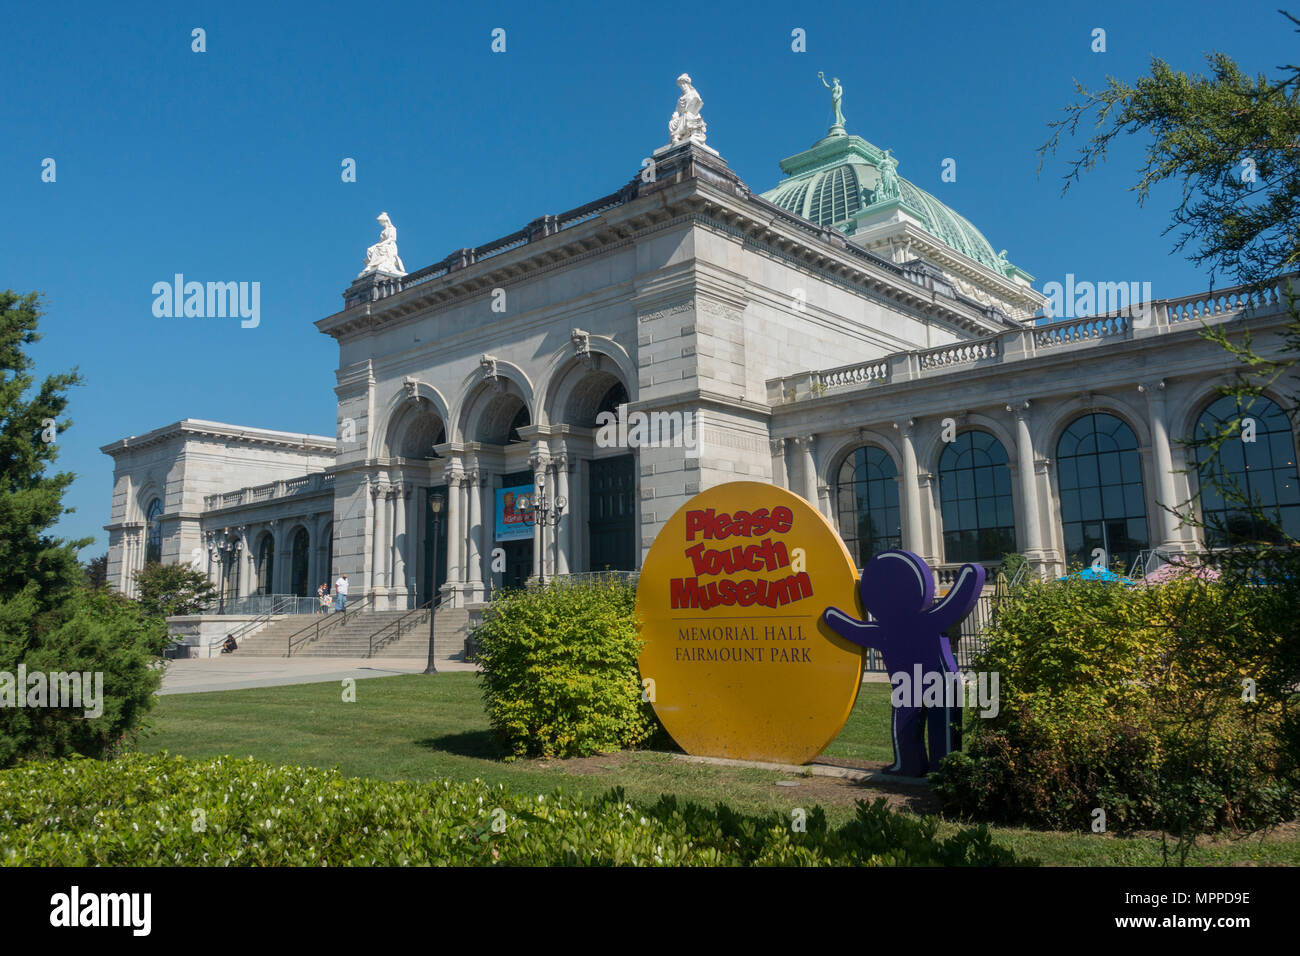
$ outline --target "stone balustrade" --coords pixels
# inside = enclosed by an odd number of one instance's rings
[[[960,365],[1001,356],[1001,336],[987,338],[934,348],[916,353],[918,366],[922,370]]]
[[[767,381],[768,403],[775,406],[822,396],[829,391],[877,383],[896,383],[986,362],[1011,362],[1033,357],[1040,352],[1117,339],[1166,334],[1189,320],[1223,320],[1248,312],[1282,311],[1285,304],[1285,286],[1289,279],[1285,278],[1254,292],[1243,286],[1176,298],[1156,300],[1122,313],[1115,313],[1015,329],[989,337],[922,350],[900,352],[826,370],[805,372]]]
[[[302,494],[319,492],[333,487],[334,474],[319,472],[291,479],[286,479],[243,488],[235,491],[204,496],[204,510],[208,511],[273,500]]]
[[[1034,330],[1034,346],[1039,349],[1044,349],[1096,339],[1125,334],[1133,327],[1132,318],[1125,316],[1090,317],[1073,321],[1052,323]]]

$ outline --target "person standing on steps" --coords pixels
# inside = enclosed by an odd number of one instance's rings
[[[346,607],[348,591],[348,582],[346,573],[342,573],[335,583],[336,601],[336,610],[340,612],[345,611]]]

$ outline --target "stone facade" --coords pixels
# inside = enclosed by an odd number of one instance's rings
[[[437,593],[454,605],[478,603],[515,577],[635,568],[668,517],[701,488],[736,479],[776,482],[814,501],[832,521],[844,521],[840,469],[859,446],[883,449],[896,471],[900,542],[939,565],[953,559],[945,550],[939,463],[946,436],[975,429],[998,439],[1012,478],[1015,546],[1043,571],[1061,570],[1068,560],[1054,459],[1061,431],[1083,412],[1104,410],[1137,434],[1149,545],[1172,551],[1199,548],[1195,534],[1162,511],[1195,491],[1180,438],[1235,368],[1231,357],[1198,335],[1203,320],[1249,327],[1266,350],[1277,347],[1284,311],[1276,288],[1250,301],[1232,292],[1157,303],[1149,318],[1125,314],[1043,326],[1030,318],[1045,301],[1006,260],[976,261],[922,231],[914,217],[877,204],[860,243],[757,196],[711,151],[689,141],[657,155],[652,177],[640,174],[618,192],[405,276],[368,272],[347,288],[344,309],[315,324],[339,343],[337,439],[188,421],[104,447],[116,460],[109,580],[129,591],[128,572],[143,560],[148,503],[161,498],[162,560],[199,560],[229,596],[287,592],[303,584],[292,548],[300,528],[308,535],[310,583],[348,571],[352,597],[380,609],[416,607]],[[678,414],[697,425],[699,442],[650,447],[604,441],[599,416],[622,404],[626,413]],[[498,540],[497,507],[504,488],[532,484],[546,502],[568,499],[558,524],[512,544]],[[439,494],[444,541],[433,541],[430,500]],[[260,560],[268,538],[276,561],[268,581]]]
[[[335,442],[331,438],[187,419],[139,436],[131,436],[100,448],[114,459],[114,485],[109,537],[108,581],[117,589],[134,596],[133,572],[141,568],[148,556],[166,563],[188,562],[204,569],[230,596],[247,595],[255,576],[249,543],[260,530],[276,536],[276,550],[285,550],[298,526],[309,526],[313,542],[320,544],[332,517],[332,496],[326,471],[334,462]],[[151,536],[155,540],[156,554],[149,555]],[[150,520],[150,508],[156,504],[160,511]]]

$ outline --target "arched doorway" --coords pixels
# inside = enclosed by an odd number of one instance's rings
[[[292,536],[290,593],[297,596],[307,596],[309,592],[309,534],[305,528],[299,526]]]
[[[274,554],[274,538],[268,531],[259,540],[256,564],[257,580],[256,593],[260,595],[271,595],[273,586]]]

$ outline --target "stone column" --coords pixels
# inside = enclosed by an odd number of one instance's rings
[[[475,468],[466,475],[468,502],[468,540],[467,581],[472,590],[471,600],[482,599],[483,522],[482,517],[482,474]]]
[[[559,575],[569,574],[571,551],[571,503],[566,502],[569,496],[569,460],[567,454],[562,453],[555,461],[556,482],[554,488],[554,502],[561,497],[566,499],[565,511],[561,516],[556,531],[557,543],[555,573]]]
[[[364,521],[362,533],[363,551],[369,551],[369,554],[362,553],[361,566],[353,576],[357,579],[354,590],[350,586],[349,602],[357,602],[361,600],[361,596],[369,591],[372,585],[374,558],[373,552],[374,498],[375,480],[368,478],[361,490],[363,495]],[[339,568],[340,574],[348,569]]]
[[[271,549],[272,559],[271,574],[268,579],[268,594],[272,595],[283,593],[281,585],[285,569],[285,559],[283,554],[282,529],[282,521],[278,518],[273,518],[267,524],[271,538]]]
[[[1016,422],[1016,446],[1018,479],[1020,484],[1023,512],[1019,518],[1024,527],[1024,540],[1026,544],[1026,557],[1038,567],[1044,562],[1042,526],[1036,475],[1035,456],[1029,422],[1030,401],[1026,400],[1015,404],[1007,405],[1006,410],[1014,415]]]
[[[122,593],[128,597],[134,597],[133,590],[134,586],[131,575],[132,569],[132,554],[133,532],[124,528],[121,533],[121,559],[120,576]]]
[[[565,520],[568,524],[571,547],[569,567],[571,573],[590,570],[587,553],[586,520],[587,496],[583,464],[581,460],[573,460],[571,464],[569,503]]]
[[[376,484],[373,489],[374,501],[374,521],[372,551],[372,560],[374,571],[371,585],[372,591],[376,596],[376,610],[386,606],[386,595],[389,583],[387,561],[392,546],[388,536],[388,516],[390,509],[389,500],[390,490],[389,486]],[[385,598],[378,597],[382,593]]]
[[[407,501],[411,493],[411,487],[404,482],[394,487],[393,506],[392,575],[391,574],[392,587],[398,590],[397,601],[400,609],[407,607],[406,597],[407,593],[406,581],[407,517]]]
[[[458,585],[461,581],[462,552],[463,546],[461,512],[462,485],[464,476],[461,471],[446,473],[447,494],[446,519],[447,534],[446,585]]]
[[[923,556],[932,565],[940,563],[946,560],[940,535],[937,528],[935,498],[933,486],[937,478],[932,472],[919,472],[917,478],[925,538],[929,545],[929,549]]]
[[[773,462],[772,470],[773,482],[776,486],[787,489],[790,485],[787,475],[787,465],[785,455],[786,438],[778,438],[770,441],[771,454]]]
[[[916,419],[908,419],[892,423],[899,433],[902,455],[901,481],[903,496],[903,508],[904,522],[902,530],[903,545],[905,549],[923,557],[927,556],[926,539],[923,525],[917,462],[913,438]]]
[[[409,606],[414,606],[417,593],[417,585],[415,581],[419,564],[421,530],[423,526],[423,515],[420,509],[421,496],[414,485],[408,486],[405,502],[407,517],[406,521],[407,533],[405,551],[405,570],[406,578],[403,583],[407,590],[410,599]]]
[[[797,489],[791,488],[815,506],[817,501],[817,479],[813,449],[815,436],[792,438],[796,449],[796,456],[800,464],[799,471],[799,485]]]
[[[818,506],[822,514],[834,524],[834,516],[832,515],[831,492],[830,486],[826,484],[819,484],[817,489],[818,493]]]
[[[243,538],[243,549],[240,554],[241,568],[239,580],[239,597],[246,597],[252,594],[255,589],[255,556],[249,536]]]
[[[1178,504],[1175,486],[1171,449],[1167,428],[1165,382],[1162,380],[1152,384],[1138,385],[1139,391],[1146,395],[1152,432],[1152,441],[1156,474],[1156,502],[1158,510],[1158,523],[1161,539],[1161,546],[1170,549],[1180,549],[1180,520],[1165,508],[1174,508]]]

